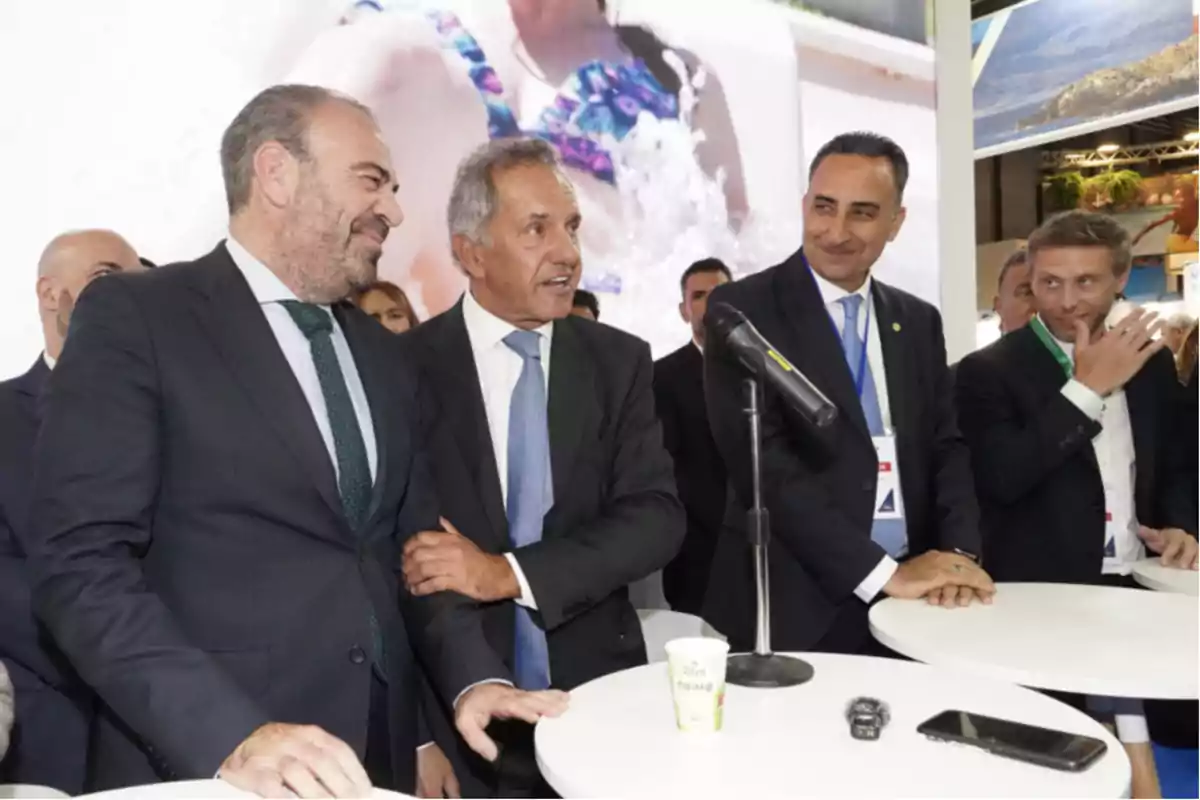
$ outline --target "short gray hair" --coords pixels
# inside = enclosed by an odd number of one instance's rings
[[[1131,238],[1125,228],[1113,218],[1105,214],[1081,210],[1070,210],[1055,215],[1044,222],[1030,235],[1026,246],[1031,264],[1040,250],[1073,247],[1099,247],[1107,249],[1110,253],[1113,272],[1119,277],[1128,272],[1132,263],[1132,252]]]
[[[474,150],[458,167],[447,209],[448,228],[451,236],[462,235],[473,241],[482,241],[485,237],[484,229],[495,214],[498,199],[494,178],[496,172],[520,166],[542,165],[561,171],[560,163],[554,148],[544,140],[528,138],[507,138],[490,141]]]
[[[237,114],[222,136],[220,154],[227,203],[230,214],[235,214],[249,202],[254,171],[253,156],[264,143],[275,141],[301,162],[311,158],[307,146],[307,135],[312,114],[318,108],[329,103],[343,103],[361,111],[373,119],[373,114],[367,107],[350,97],[323,87],[295,84],[271,86],[258,94]]]

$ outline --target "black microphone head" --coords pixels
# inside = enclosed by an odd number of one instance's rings
[[[709,337],[715,340],[725,341],[731,332],[739,326],[748,322],[744,313],[728,303],[724,302],[716,302],[708,305],[705,315],[705,324]]]

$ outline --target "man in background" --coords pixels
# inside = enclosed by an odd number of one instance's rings
[[[1114,323],[1113,308],[1130,275],[1131,245],[1127,232],[1112,217],[1073,210],[1051,218],[1030,236],[1028,246],[1037,315],[1028,326],[963,359],[958,370],[957,399],[962,428],[970,446],[984,528],[984,553],[988,569],[998,580],[1095,584],[1132,587],[1131,569],[1150,550],[1168,566],[1189,570],[1197,568],[1195,484],[1182,467],[1185,447],[1195,454],[1196,440],[1184,441],[1175,368],[1163,340],[1154,338],[1162,323],[1138,308]],[[1121,700],[1116,707],[1116,727],[1134,765],[1134,796],[1153,796],[1157,789],[1146,721],[1139,700]],[[1164,705],[1155,708],[1166,720],[1184,706]],[[1195,703],[1184,711],[1195,731]]]
[[[862,653],[876,649],[868,627],[868,606],[883,594],[953,607],[991,598],[995,587],[977,563],[980,541],[968,453],[957,428],[940,315],[930,304],[873,278],[872,272],[885,247],[902,229],[908,162],[900,146],[874,133],[849,133],[829,141],[813,159],[804,207],[803,248],[781,264],[713,290],[708,307],[723,301],[742,311],[766,338],[838,407],[838,417],[827,429],[817,430],[772,392],[766,392],[762,415],[764,500],[771,517],[771,624],[777,649]],[[705,343],[705,389],[710,424],[735,492],[716,551],[704,617],[742,651],[754,645],[756,603],[751,554],[744,528],[751,497],[751,467],[745,413],[744,370],[724,342],[712,339],[711,332]]]
[[[571,314],[595,321],[599,321],[600,311],[599,302],[597,296],[593,293],[587,290],[577,289],[574,294],[572,305]]]
[[[26,374],[0,384],[0,657],[6,662],[16,691],[17,722],[8,756],[0,767],[0,782],[51,786],[69,794],[83,793],[88,751],[88,730],[93,711],[92,695],[37,621],[32,611],[29,567],[21,541],[27,535],[30,489],[33,477],[33,451],[41,420],[40,404],[43,390],[61,353],[75,303],[86,285],[109,274],[138,272],[143,268],[134,249],[118,234],[105,230],[85,230],[61,234],[48,244],[39,261],[36,289],[45,350]]]
[[[998,277],[997,293],[994,299],[993,308],[999,319],[1000,331],[1002,336],[1026,326],[1034,313],[1029,267],[1025,248],[1020,248],[1009,255],[1002,266]]]
[[[458,168],[447,215],[455,259],[468,277],[468,290],[458,304],[400,339],[401,348],[420,369],[422,419],[441,502],[444,533],[422,533],[406,545],[404,579],[414,595],[453,591],[484,604],[487,639],[525,689],[572,689],[595,678],[647,662],[639,618],[629,600],[628,586],[665,566],[679,547],[685,525],[653,406],[651,353],[645,341],[569,313],[582,267],[577,235],[582,222],[573,190],[550,146],[540,140],[496,140],[476,150]],[[474,770],[488,796],[549,796],[534,758],[532,726],[519,724],[504,732],[507,749],[494,770]]]
[[[414,793],[432,750],[418,723],[422,698],[418,654],[467,741],[485,757],[496,757],[484,728],[493,717],[537,718],[562,708],[564,696],[521,692],[504,683],[508,672],[484,642],[475,607],[450,595],[416,599],[398,581],[401,545],[411,534],[437,526],[438,509],[419,442],[415,375],[393,355],[394,336],[344,299],[374,281],[383,242],[402,218],[390,157],[371,112],[356,101],[314,86],[266,88],[237,113],[222,137],[220,154],[230,218],[228,239],[197,261],[96,281],[81,297],[63,355],[51,378],[38,442],[29,545],[37,613],[102,703],[93,738],[94,781],[98,789],[174,780],[218,777],[268,797],[365,797],[372,785]]]
[[[662,424],[664,446],[673,458],[677,489],[686,513],[687,531],[680,552],[662,572],[663,593],[671,609],[700,615],[713,556],[724,513],[727,486],[724,466],[711,433],[705,406],[703,376],[704,321],[708,298],[713,289],[732,280],[729,268],[718,259],[710,258],[694,262],[682,275],[680,313],[692,336],[687,344],[655,363],[654,386],[657,413]]]
[[[1179,312],[1169,317],[1163,329],[1163,337],[1169,350],[1172,355],[1178,356],[1189,333],[1196,324],[1196,320],[1185,312]]]

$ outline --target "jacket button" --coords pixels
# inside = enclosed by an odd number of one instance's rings
[[[351,663],[358,665],[365,663],[366,659],[366,655],[364,651],[361,647],[355,646],[349,650],[348,656]]]

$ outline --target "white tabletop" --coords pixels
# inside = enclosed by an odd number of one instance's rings
[[[1196,596],[1200,595],[1200,571],[1190,570],[1163,566],[1157,557],[1140,561],[1133,565],[1132,576],[1138,584],[1154,590]]]
[[[570,708],[561,718],[541,720],[535,734],[538,763],[549,784],[565,797],[652,798],[846,796],[903,797],[1123,796],[1130,787],[1130,766],[1123,749],[1103,727],[1080,712],[1031,690],[904,661],[813,653],[803,656],[813,664],[816,676],[805,685],[778,690],[728,686],[724,709],[724,729],[718,734],[681,735],[675,727],[666,663],[652,664],[606,676],[572,691]],[[1097,763],[1083,773],[1064,773],[995,756],[968,746],[933,741],[915,732],[918,724],[947,709],[963,710],[1102,738],[1110,749]],[[848,701],[858,696],[875,697],[889,703],[892,719],[878,742],[852,740],[843,714]]]
[[[1197,699],[1199,603],[1192,597],[1136,589],[1058,584],[999,584],[993,604],[947,609],[916,601],[884,600],[870,609],[870,626],[875,637],[889,648],[919,661],[1032,687],[1093,695],[1155,699]]]
[[[206,799],[221,800],[227,798],[231,800],[242,800],[258,796],[244,792],[221,780],[197,780],[152,784],[78,796],[77,800],[84,798],[88,800],[197,800]],[[414,800],[412,796],[375,788],[372,794],[373,800]]]

